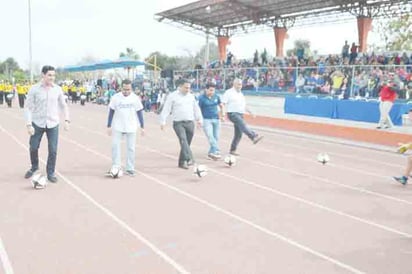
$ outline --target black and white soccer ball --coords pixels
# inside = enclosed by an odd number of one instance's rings
[[[330,158],[328,154],[326,153],[319,153],[317,156],[318,163],[319,162],[323,164],[325,164],[329,162],[330,160]]]
[[[237,160],[235,156],[230,154],[228,155],[224,158],[224,162],[227,166],[231,167],[236,165]]]
[[[32,185],[34,189],[43,189],[47,186],[48,182],[46,177],[40,173],[35,173],[37,174],[34,174],[31,180]]]
[[[208,173],[208,169],[206,165],[203,165],[202,164],[194,166],[193,171],[194,174],[200,178],[206,176]]]
[[[108,175],[114,179],[115,179],[119,178],[123,176],[123,172],[121,167],[113,166],[112,166],[108,173]]]

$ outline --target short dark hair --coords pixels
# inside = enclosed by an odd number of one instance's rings
[[[206,85],[206,89],[212,88],[216,88],[216,85],[213,83],[207,83]]]
[[[47,74],[48,71],[55,71],[55,68],[54,67],[49,65],[46,65],[42,67],[42,71],[41,69],[42,74]]]
[[[132,84],[131,80],[127,79],[125,79],[122,81],[122,85],[127,85]]]
[[[179,78],[176,82],[177,86],[179,86],[179,87],[185,84],[190,84],[190,81],[188,79],[182,78],[180,80]]]

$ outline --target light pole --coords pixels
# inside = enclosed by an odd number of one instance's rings
[[[31,85],[33,82],[33,76],[32,59],[32,40],[31,23],[31,0],[28,0],[28,11],[29,35],[29,62],[30,80]]]
[[[204,57],[204,69],[207,69],[209,61],[209,54],[210,50],[209,41],[209,29],[207,29],[206,34],[206,41]]]

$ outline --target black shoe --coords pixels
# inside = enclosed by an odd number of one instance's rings
[[[56,176],[52,175],[49,175],[47,178],[49,182],[53,183],[57,183],[58,180]]]
[[[408,181],[408,178],[404,176],[400,176],[402,177],[393,177],[394,179],[403,185],[406,185]]]
[[[234,156],[240,156],[240,154],[235,151],[230,151],[230,154]]]
[[[264,136],[261,136],[257,135],[252,139],[254,140],[252,140],[254,144],[256,144],[263,139]]]
[[[187,162],[182,163],[184,164],[179,164],[178,167],[184,169],[189,169],[189,167]]]
[[[39,169],[31,170],[33,169],[29,169],[25,174],[24,178],[27,179],[33,176],[33,174]]]

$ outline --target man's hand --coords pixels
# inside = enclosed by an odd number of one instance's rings
[[[70,122],[69,121],[65,121],[64,125],[64,129],[65,131],[69,131],[70,127]]]
[[[202,128],[202,122],[201,121],[197,121],[197,128],[200,129]]]
[[[31,125],[27,125],[27,131],[30,136],[33,136],[35,132],[35,130],[33,126]]]
[[[108,126],[107,131],[108,136],[111,136],[112,132],[112,130],[110,126],[109,128]]]
[[[221,122],[225,122],[226,121],[225,116],[226,116],[225,113],[222,113],[220,117]]]

